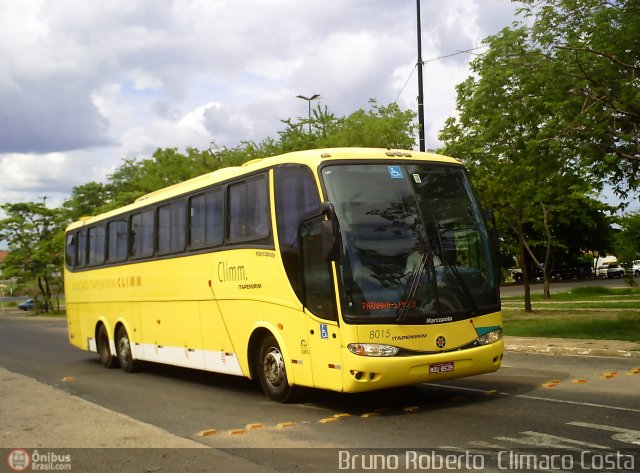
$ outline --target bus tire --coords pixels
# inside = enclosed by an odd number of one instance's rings
[[[106,368],[110,369],[117,366],[117,358],[111,353],[109,341],[108,333],[104,325],[100,324],[98,331],[97,338],[97,351],[99,355],[101,364]]]
[[[137,364],[132,355],[131,343],[126,330],[122,325],[117,329],[116,346],[117,357],[121,368],[126,372],[130,373],[136,371]]]
[[[289,385],[286,370],[286,364],[280,348],[274,336],[268,335],[262,339],[257,354],[255,362],[255,366],[262,389],[269,399],[279,402],[287,402],[292,398],[293,387]]]

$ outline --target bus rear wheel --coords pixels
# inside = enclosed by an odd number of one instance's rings
[[[111,352],[108,334],[105,326],[101,324],[98,330],[97,339],[97,349],[100,359],[101,364],[105,367],[110,369],[116,367],[117,363],[117,359]]]
[[[261,386],[266,395],[271,399],[280,402],[286,402],[291,400],[293,391],[293,387],[289,385],[284,358],[277,342],[274,336],[270,335],[263,339],[260,344],[255,362],[255,366]]]
[[[132,355],[131,343],[126,330],[124,326],[120,326],[117,331],[116,346],[117,357],[121,368],[126,372],[132,372],[136,370],[137,364]]]

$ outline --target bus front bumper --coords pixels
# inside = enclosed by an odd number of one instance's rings
[[[343,391],[355,393],[449,379],[493,372],[500,367],[504,352],[504,340],[500,340],[489,345],[444,353],[409,356],[379,357],[369,357],[356,355],[343,348]]]

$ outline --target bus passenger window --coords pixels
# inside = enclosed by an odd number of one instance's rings
[[[230,186],[229,194],[230,204],[229,202],[230,215],[229,238],[232,240],[244,240],[264,238],[269,235],[269,206],[268,191],[266,181],[264,177],[260,176],[259,178],[251,180]]]
[[[131,242],[130,253],[132,257],[139,258],[153,255],[154,243],[154,210],[148,210],[144,212],[132,215],[131,220]]]
[[[67,233],[66,237],[65,260],[67,266],[72,267],[76,266],[76,232]]]
[[[190,216],[189,246],[195,248],[207,246],[217,246],[223,243],[224,235],[224,192],[220,189],[191,197],[189,210]]]
[[[127,256],[127,237],[128,225],[126,220],[119,219],[108,223],[108,243],[107,262],[115,262],[124,261]]]
[[[184,250],[186,225],[185,222],[185,209],[182,200],[169,204],[160,207],[158,213],[158,249],[159,253],[165,253],[176,252]]]
[[[92,266],[103,264],[105,260],[105,228],[103,224],[99,226],[93,227],[88,230],[88,235],[89,257],[88,263]]]
[[[82,229],[77,234],[77,252],[76,267],[83,267],[87,264],[86,243],[86,230]]]

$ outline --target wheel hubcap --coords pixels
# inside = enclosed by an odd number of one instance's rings
[[[271,348],[264,357],[263,366],[265,377],[268,383],[272,386],[277,388],[282,385],[285,377],[285,365],[281,354],[276,348]]]
[[[123,362],[129,359],[130,355],[130,345],[127,336],[123,337],[119,340],[119,356]]]

